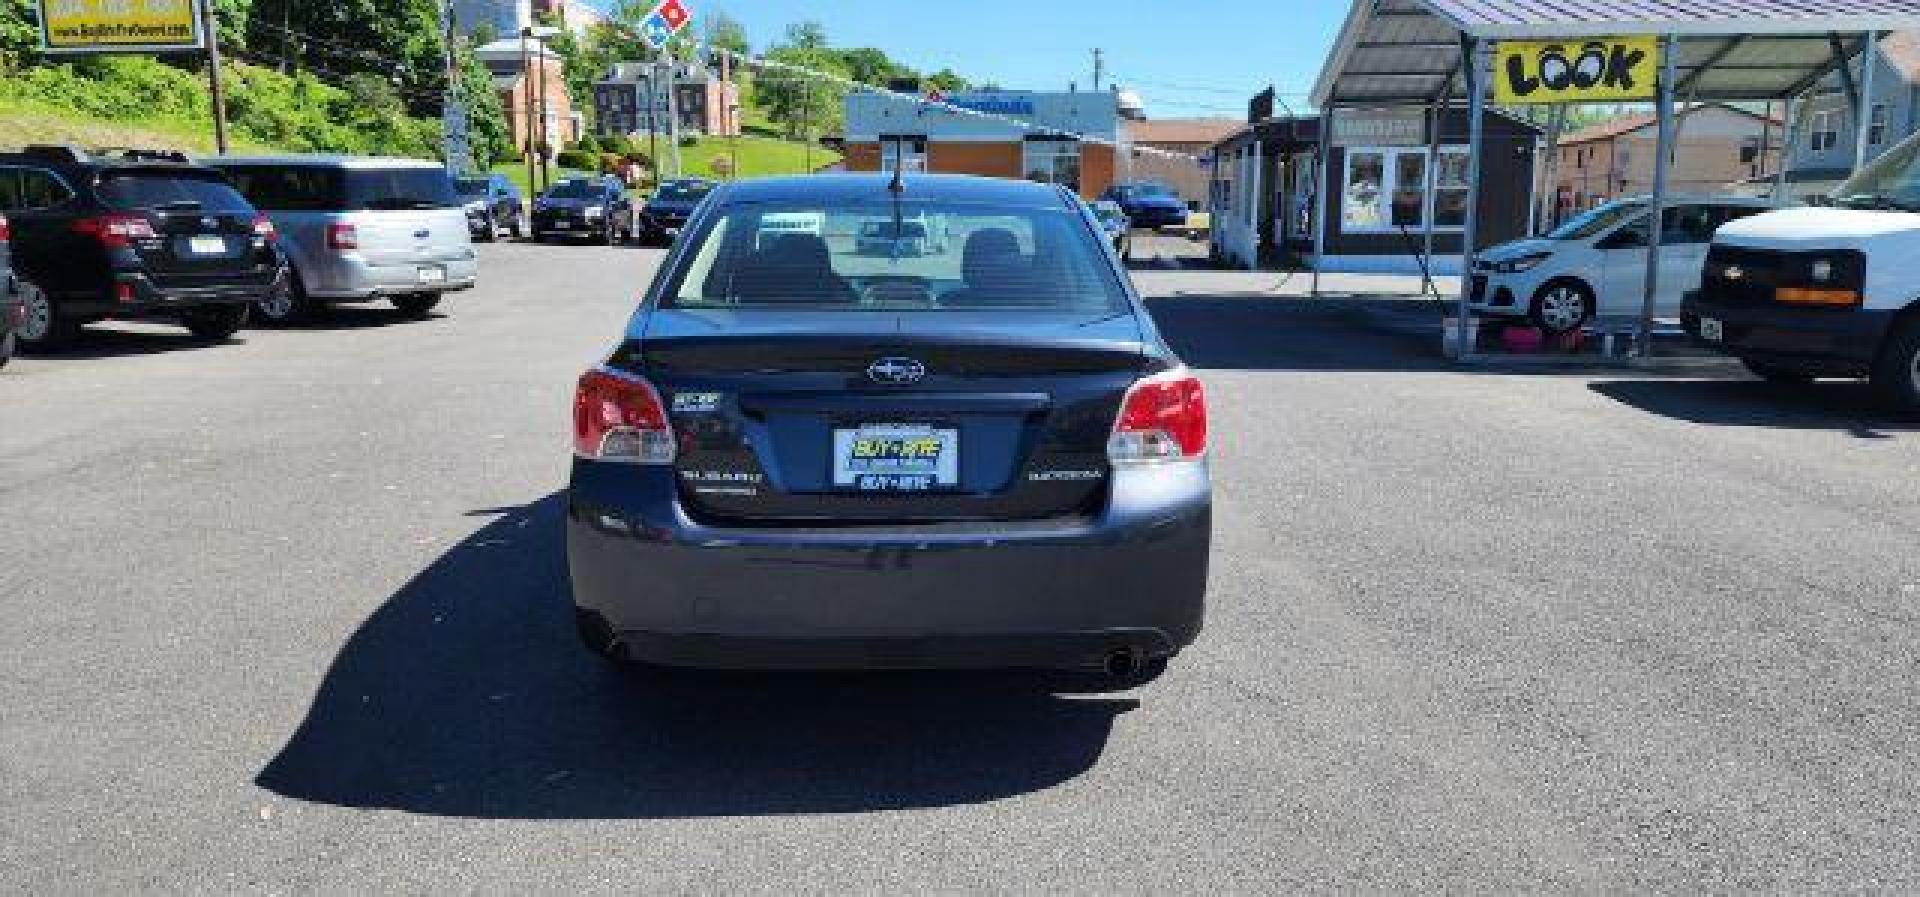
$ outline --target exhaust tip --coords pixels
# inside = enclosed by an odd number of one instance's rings
[[[1129,647],[1114,650],[1107,655],[1104,664],[1104,670],[1108,676],[1118,679],[1123,679],[1136,675],[1142,668],[1144,664],[1142,653],[1136,648]]]

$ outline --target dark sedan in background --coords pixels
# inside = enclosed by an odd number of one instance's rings
[[[696,207],[716,186],[714,182],[697,178],[665,180],[645,203],[640,215],[641,239],[663,245],[670,242],[681,230]]]
[[[1099,199],[1117,203],[1127,215],[1135,228],[1181,227],[1186,225],[1191,209],[1169,187],[1153,183],[1124,183],[1110,187],[1100,195]]]
[[[580,379],[574,407],[575,458],[569,489],[568,550],[580,632],[590,648],[614,658],[672,665],[742,668],[1046,668],[1096,671],[1129,684],[1152,678],[1201,631],[1212,514],[1202,385],[1164,343],[1081,200],[1055,185],[953,176],[913,176],[895,193],[884,176],[848,175],[735,182],[719,187],[688,224],[687,247],[660,272],[615,353]],[[961,254],[861,256],[856,237],[869,222],[943,219]],[[819,220],[821,233],[793,232],[788,221]]]
[[[519,188],[503,175],[491,174],[456,178],[454,182],[456,192],[467,216],[470,234],[475,239],[487,242],[497,239],[501,230],[505,229],[515,237],[523,236],[526,229],[524,218],[525,208]]]
[[[24,307],[20,300],[13,275],[11,263],[10,224],[4,215],[0,215],[0,366],[4,366],[15,354],[16,346],[15,330],[23,319]]]

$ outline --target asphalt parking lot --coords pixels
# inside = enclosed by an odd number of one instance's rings
[[[1052,695],[999,676],[637,676],[614,673],[575,648],[558,523],[573,378],[610,346],[661,254],[656,250],[501,244],[483,247],[483,286],[413,323],[375,306],[207,347],[168,327],[108,326],[61,356],[19,359],[0,380],[0,879],[8,890],[1071,890],[1912,890],[1920,887],[1920,425],[1880,414],[1857,385],[1780,389],[1726,373],[1508,373],[1448,368],[1424,342],[1367,328],[1368,299],[1305,300],[1287,278],[1146,264],[1136,275],[1164,331],[1206,378],[1213,410],[1217,529],[1208,631],[1162,680],[1137,692]]]

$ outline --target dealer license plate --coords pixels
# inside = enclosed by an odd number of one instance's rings
[[[425,266],[417,269],[417,282],[421,284],[432,284],[445,282],[447,276],[445,268],[437,266]]]
[[[911,424],[876,424],[834,431],[834,483],[836,487],[879,492],[923,491],[958,485],[958,430]]]
[[[1703,340],[1711,342],[1724,342],[1724,325],[1720,320],[1712,318],[1700,318],[1700,335]]]
[[[188,246],[189,252],[195,255],[219,255],[226,253],[227,247],[225,239],[217,236],[195,236],[188,239]]]

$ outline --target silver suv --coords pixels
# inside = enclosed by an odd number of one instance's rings
[[[290,323],[308,316],[328,303],[387,299],[408,316],[425,316],[445,293],[474,287],[478,268],[466,216],[447,171],[434,162],[410,159],[307,155],[219,157],[206,162],[226,173],[257,208],[271,217],[295,274],[287,291],[260,302],[255,316],[269,323]]]

